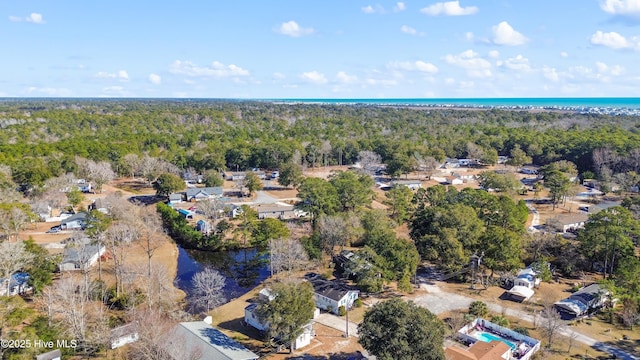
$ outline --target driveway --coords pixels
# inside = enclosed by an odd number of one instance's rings
[[[413,300],[417,305],[425,307],[435,314],[440,314],[445,312],[463,309],[468,309],[469,305],[476,300],[459,294],[445,292],[436,285],[422,283],[420,286],[428,292],[426,294],[417,296]],[[632,355],[618,348],[608,345],[581,333],[569,330],[565,325],[558,330],[560,334],[568,337],[573,336],[575,340],[604,352],[614,355],[619,359],[630,360],[640,360],[640,357]],[[505,308],[497,303],[485,302],[492,312],[500,313],[504,312],[506,315],[522,319],[531,323],[535,322],[534,321],[533,315],[527,312],[515,309]]]
[[[345,331],[346,327],[346,318],[343,318],[330,313],[321,313],[314,321],[321,324],[343,332]],[[357,324],[353,323],[354,322],[349,322],[349,336],[353,336],[358,337],[357,328]]]

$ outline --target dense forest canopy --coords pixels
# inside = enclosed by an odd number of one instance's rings
[[[431,157],[441,161],[446,157],[467,157],[472,150],[489,154],[508,155],[517,145],[540,166],[561,159],[574,162],[580,171],[593,170],[592,154],[594,149],[607,148],[624,157],[640,147],[638,117],[625,116],[585,115],[567,112],[537,112],[497,110],[465,110],[364,105],[277,104],[267,102],[215,100],[61,99],[17,100],[0,100],[0,162],[11,167],[14,179],[18,183],[38,184],[51,177],[75,170],[74,156],[78,156],[95,161],[109,161],[116,173],[127,174],[127,166],[124,158],[128,153],[162,158],[182,169],[192,168],[196,170],[220,169],[278,168],[282,163],[291,161],[312,166],[355,163],[360,151],[369,150],[378,153],[384,162],[414,162],[420,158]]]

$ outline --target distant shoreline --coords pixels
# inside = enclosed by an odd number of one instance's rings
[[[557,112],[587,114],[617,115],[640,116],[640,98],[479,98],[475,99],[467,98],[456,99],[452,98],[444,99],[275,99],[258,101],[267,101],[277,104],[315,104],[326,105],[373,106],[378,106],[419,109],[483,110],[490,110],[495,109],[511,111],[548,112]]]
[[[251,102],[268,103],[280,105],[303,105],[373,107],[387,107],[420,109],[483,110],[491,110],[495,109],[509,111],[542,112],[554,112],[622,116],[640,116],[640,97],[601,97],[599,98],[400,98],[378,99],[371,98],[349,99],[315,98],[172,98],[0,98],[0,104],[15,102],[33,103],[48,102],[74,103],[89,102],[141,102],[145,103],[162,102],[205,104],[209,102],[214,103],[234,103]]]

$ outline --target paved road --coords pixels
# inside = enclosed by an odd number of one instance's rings
[[[468,309],[469,305],[476,300],[458,294],[445,292],[436,285],[422,283],[421,287],[427,291],[427,294],[421,295],[415,298],[414,301],[417,305],[425,307],[435,314],[462,309]],[[581,333],[576,332],[564,326],[558,330],[560,334],[568,337],[573,336],[575,340],[604,352],[615,355],[618,359],[631,360],[640,360],[640,357],[628,353],[618,348],[608,345]],[[507,315],[519,318],[532,323],[534,319],[532,314],[520,310],[502,307],[499,303],[486,302],[487,306],[492,312],[501,313],[503,312]]]

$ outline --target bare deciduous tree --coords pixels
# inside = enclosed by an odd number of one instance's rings
[[[56,322],[60,324],[64,334],[79,341],[80,348],[87,352],[91,352],[104,342],[107,337],[106,332],[106,318],[102,304],[90,301],[95,289],[93,283],[87,283],[75,276],[69,275],[55,282],[49,290],[51,298],[50,309]]]
[[[172,279],[167,270],[163,265],[153,263],[151,267],[151,270],[145,278],[143,278],[143,285],[145,292],[148,308],[151,309],[155,308],[160,309],[168,309],[176,306],[178,295],[172,285]]]
[[[123,288],[123,280],[125,260],[125,255],[132,242],[139,238],[139,230],[136,226],[123,222],[118,222],[110,226],[107,231],[105,242],[113,257],[114,269],[114,275],[116,283],[116,296],[119,296]]]
[[[332,148],[331,144],[329,140],[324,140],[326,141],[323,141],[320,147],[320,152],[323,156],[323,163],[326,168],[327,165],[327,157],[331,152]]]
[[[29,221],[29,217],[27,215],[23,210],[19,208],[14,206],[9,210],[0,210],[0,227],[2,231],[7,237],[9,241],[18,241],[19,232],[22,230]]]
[[[224,207],[224,204],[218,199],[209,199],[202,201],[198,202],[198,210],[202,212],[207,218],[214,221],[219,218]]]
[[[547,348],[551,348],[554,339],[560,329],[563,325],[560,314],[558,312],[552,305],[547,305],[542,311],[541,316],[542,314],[542,331],[547,338]]]
[[[138,173],[140,168],[141,161],[140,157],[136,154],[131,153],[124,156],[123,159],[128,169],[131,178],[135,178],[136,173]]]
[[[156,309],[149,309],[145,311],[137,311],[132,319],[137,325],[138,335],[139,339],[129,347],[128,358],[136,360],[171,360],[178,359],[193,360],[200,359],[203,353],[202,349],[196,346],[190,346],[184,337],[176,332],[177,323]]]
[[[363,170],[370,173],[372,172],[375,166],[381,164],[381,159],[380,155],[372,151],[360,151],[358,155],[358,161],[362,167]]]
[[[273,239],[269,241],[270,259],[270,266],[272,277],[283,271],[288,272],[305,269],[308,265],[308,256],[305,249],[299,241],[289,238],[284,239]]]
[[[224,276],[217,271],[207,267],[203,270],[195,274],[191,281],[192,287],[191,303],[193,311],[204,310],[209,311],[225,301],[223,290],[226,280]]]
[[[6,294],[10,295],[10,280],[12,275],[16,272],[30,265],[30,264],[34,257],[34,255],[26,250],[23,242],[5,242],[0,242],[0,278],[4,279],[5,284],[0,284],[5,286]]]
[[[323,245],[323,249],[327,254],[332,255],[335,247],[348,245],[354,241],[360,236],[362,231],[359,218],[354,213],[348,213],[341,216],[321,216],[318,220],[318,229]]]
[[[154,207],[142,207],[139,211],[139,217],[141,236],[142,237],[139,243],[146,253],[148,260],[148,276],[151,276],[152,268],[152,258],[156,250],[162,246],[165,243],[162,222],[159,215]]]

